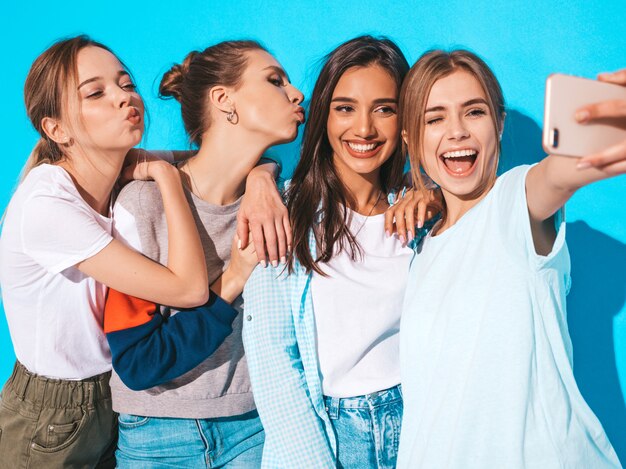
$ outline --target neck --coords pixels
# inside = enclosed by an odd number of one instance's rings
[[[387,207],[386,198],[382,196],[382,191],[379,179],[379,173],[375,171],[375,174],[371,174],[365,175],[355,174],[348,178],[340,177],[347,193],[349,208],[363,215],[376,215],[384,212]]]
[[[442,189],[446,205],[445,217],[440,225],[437,229],[437,234],[441,233],[455,224],[470,210],[483,200],[488,193],[490,189],[484,191],[478,195],[474,194],[467,196],[458,196],[446,191],[445,189]]]
[[[207,202],[217,205],[226,205],[234,203],[244,193],[246,179],[249,173],[256,165],[264,152],[269,146],[261,143],[252,136],[243,136],[241,131],[231,124],[207,131],[203,136],[201,146],[197,154],[183,166],[183,170],[190,176],[188,182],[194,193]]]
[[[89,157],[82,153],[71,154],[58,165],[66,170],[70,175],[78,191],[87,204],[102,215],[108,216],[112,190],[120,174],[127,151],[105,152],[98,150],[91,153],[95,156]]]

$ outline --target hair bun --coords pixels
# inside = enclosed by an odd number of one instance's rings
[[[173,65],[162,77],[159,87],[159,95],[162,97],[172,97],[180,102],[182,92],[182,88],[185,76],[187,75],[191,63],[200,53],[196,51],[193,51],[188,54],[182,63]]]

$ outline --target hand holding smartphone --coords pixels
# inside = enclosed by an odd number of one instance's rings
[[[543,148],[547,153],[568,156],[582,157],[599,153],[620,144],[626,145],[626,86],[559,74],[553,74],[548,77],[546,85],[543,137]],[[597,119],[593,119],[584,124],[579,122],[575,119],[576,111],[590,104],[608,101],[623,101],[624,105],[623,115],[610,115]]]

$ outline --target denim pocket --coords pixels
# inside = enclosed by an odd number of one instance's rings
[[[125,414],[121,413],[118,417],[118,422],[120,427],[122,427],[130,429],[140,427],[146,424],[150,419],[150,417],[136,415],[130,414]]]

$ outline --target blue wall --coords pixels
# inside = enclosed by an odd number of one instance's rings
[[[226,39],[247,37],[261,40],[286,68],[293,82],[309,96],[315,76],[317,60],[340,42],[362,33],[385,34],[398,42],[412,64],[423,51],[435,47],[467,47],[482,55],[495,71],[503,86],[509,109],[504,143],[503,166],[536,161],[542,157],[540,142],[544,80],[550,72],[564,72],[592,78],[596,73],[626,67],[626,1],[493,1],[403,2],[371,0],[354,1],[224,2],[197,0],[181,2],[185,7],[172,7],[173,2],[137,1],[111,4],[99,2],[6,2],[0,21],[0,42],[3,60],[2,89],[5,102],[2,121],[5,168],[0,172],[0,207],[6,207],[21,167],[37,138],[26,117],[22,100],[22,86],[29,67],[37,55],[59,37],[86,33],[112,47],[131,68],[149,108],[151,123],[144,145],[148,148],[186,148],[186,142],[176,104],[157,100],[155,91],[159,78],[172,62],[181,60],[188,51]],[[622,460],[626,462],[626,408],[624,398],[626,386],[626,203],[626,180],[624,176],[580,190],[568,204],[568,241],[572,255],[573,287],[569,299],[569,323],[575,351],[575,371],[582,392],[601,420]],[[4,315],[0,313],[0,384],[9,376],[14,357]],[[292,170],[296,144],[275,149],[284,157],[287,171]]]

